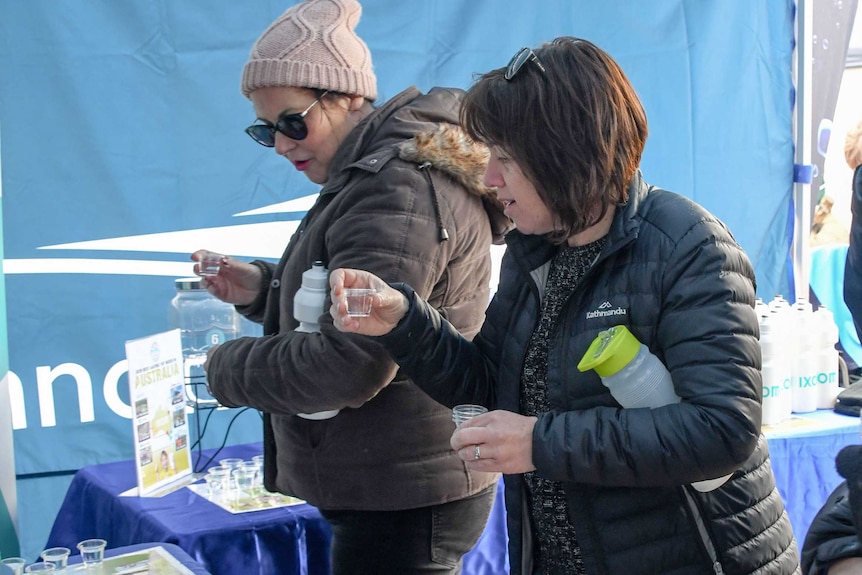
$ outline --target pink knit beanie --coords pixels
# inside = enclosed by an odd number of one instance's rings
[[[370,51],[364,42],[353,32],[360,18],[361,6],[356,0],[307,0],[290,7],[260,36],[252,48],[249,59],[243,70],[241,90],[246,97],[256,88],[274,86],[286,86],[323,89],[346,94],[362,96],[373,101],[377,96],[376,78],[373,72]]]

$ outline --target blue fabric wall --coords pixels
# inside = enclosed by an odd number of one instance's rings
[[[192,273],[187,254],[201,246],[243,257],[277,258],[305,208],[301,199],[316,189],[275,154],[251,142],[241,130],[255,118],[250,104],[239,92],[239,75],[251,44],[263,29],[291,3],[268,0],[122,0],[0,0],[0,126],[9,347],[23,552],[38,554],[63,491],[63,474],[88,464],[132,457],[132,427],[124,408],[129,396],[123,371],[124,341],[167,329],[166,307],[174,292],[172,279]],[[645,103],[651,130],[642,167],[647,181],[693,198],[723,219],[752,258],[758,275],[758,296],[789,294],[787,224],[792,192],[792,106],[793,2],[666,0],[655,1],[523,0],[366,0],[358,30],[372,49],[382,100],[413,84],[424,90],[436,85],[469,87],[474,74],[504,65],[518,48],[562,35],[586,37],[608,50],[623,66]],[[244,413],[229,433],[231,444],[260,438],[260,418]],[[220,444],[232,414],[231,409],[215,416],[207,446]],[[44,501],[37,493],[46,487],[56,491]]]

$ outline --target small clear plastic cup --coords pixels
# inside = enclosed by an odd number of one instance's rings
[[[104,555],[104,551],[106,546],[106,540],[94,538],[81,541],[76,545],[81,554],[82,562],[86,567],[98,565],[102,563]]]
[[[28,565],[24,570],[24,574],[31,573],[39,573],[44,574],[55,573],[57,570],[56,566],[52,563],[48,562],[38,562]]]
[[[254,495],[255,482],[257,470],[239,469],[234,472],[234,478],[237,489],[237,497],[240,498],[252,496]]]
[[[239,467],[237,471],[245,471],[250,472],[258,476],[262,473],[262,466],[258,463],[254,461],[244,461]]]
[[[466,421],[476,416],[487,412],[488,410],[484,406],[471,404],[462,404],[454,407],[452,411],[452,418],[457,427]]]
[[[347,315],[351,317],[368,317],[371,311],[374,294],[378,293],[378,290],[372,289],[349,288],[345,290],[345,294],[347,303]]]
[[[225,458],[218,461],[219,466],[224,467],[231,469],[237,468],[242,464],[244,460],[240,458]]]
[[[0,564],[4,565],[12,570],[13,575],[22,575],[27,562],[24,558],[20,557],[8,557],[0,560]]]
[[[233,466],[222,466],[219,465],[208,468],[206,471],[206,475],[219,475],[229,477],[233,470]]]
[[[209,470],[205,477],[210,494],[214,497],[221,497],[231,490],[231,468],[227,467],[214,467]]]
[[[48,562],[54,564],[57,570],[64,569],[67,565],[67,561],[71,551],[69,548],[63,547],[53,547],[42,551],[41,555],[40,555],[44,562]]]
[[[198,264],[198,275],[205,277],[214,277],[218,275],[221,266],[224,260],[224,255],[214,252],[205,252],[200,258]]]

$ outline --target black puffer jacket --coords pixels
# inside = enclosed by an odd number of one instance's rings
[[[848,482],[842,482],[832,492],[813,520],[805,537],[801,554],[803,573],[807,575],[826,575],[831,564],[842,559],[850,557],[862,557],[862,548],[853,519],[853,512],[848,494]]]
[[[298,333],[292,305],[304,272],[318,259],[330,269],[345,267],[368,269],[386,279],[415,282],[418,291],[464,332],[473,336],[480,328],[489,297],[490,247],[494,235],[501,237],[507,224],[497,202],[481,182],[488,149],[471,143],[457,125],[462,90],[435,88],[426,95],[413,88],[403,91],[363,120],[341,145],[330,166],[329,178],[317,201],[304,218],[277,266],[256,261],[264,275],[258,300],[239,310],[263,324],[265,337],[230,340],[211,353],[207,376],[214,396],[227,406],[252,406],[265,412],[264,436],[266,485],[269,489],[298,496],[323,509],[358,510],[403,510],[459,500],[497,482],[497,474],[469,472],[448,444],[454,428],[450,410],[438,404],[400,374],[389,356],[373,340],[336,331],[329,313],[329,297],[320,313],[320,333]],[[314,422],[294,415],[341,408],[336,418]]]
[[[533,433],[533,462],[539,474],[563,482],[570,515],[589,574],[790,574],[798,571],[797,546],[771,471],[766,442],[761,434],[761,379],[753,268],[723,223],[683,196],[648,187],[637,174],[631,186],[629,203],[618,209],[602,253],[565,306],[548,347],[548,398],[552,411],[540,415]],[[416,383],[443,404],[478,403],[515,412],[519,411],[522,366],[527,345],[539,316],[542,287],[555,248],[542,238],[510,232],[498,290],[474,344],[427,319],[436,315],[417,297],[398,329],[379,339]],[[654,409],[621,409],[594,372],[580,373],[576,365],[600,330],[623,323],[669,367],[680,403]],[[505,477],[512,574],[532,574],[532,542],[522,475]],[[716,491],[701,494],[687,484],[735,472],[731,480]]]

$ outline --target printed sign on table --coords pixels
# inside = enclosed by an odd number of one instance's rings
[[[188,431],[189,427],[185,411],[183,361],[179,328],[126,342],[130,396],[134,411],[133,424],[136,468],[138,481],[138,495],[143,496],[190,475],[192,471]]]

